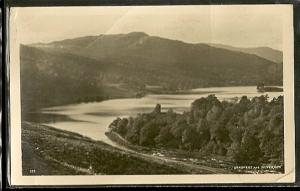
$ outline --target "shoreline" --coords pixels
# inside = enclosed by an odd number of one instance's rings
[[[282,128],[282,114],[283,100],[282,96],[267,102],[267,96],[262,95],[254,98],[250,101],[245,95],[239,103],[232,103],[232,106],[227,102],[220,102],[216,96],[211,95],[206,98],[200,98],[194,101],[191,106],[192,110],[190,113],[179,116],[172,111],[162,112],[160,104],[157,104],[152,112],[144,113],[134,118],[116,118],[109,126],[109,131],[104,134],[112,141],[127,148],[143,153],[161,156],[161,158],[173,158],[177,161],[183,159],[178,155],[184,153],[189,154],[183,160],[197,161],[204,159],[203,155],[209,156],[212,161],[206,161],[208,166],[214,166],[212,160],[216,161],[218,166],[225,167],[239,165],[248,165],[255,164],[268,166],[271,160],[271,165],[276,164],[282,165],[281,150],[272,151],[272,155],[265,149],[268,143],[264,142],[269,135],[274,135],[273,138],[277,144],[281,144]],[[258,157],[253,159],[250,155],[244,153],[242,148],[247,148],[250,143],[255,144],[252,150]],[[219,121],[220,117],[225,116],[224,112],[227,116],[224,126],[218,125],[217,127],[211,120]],[[247,128],[253,128],[253,124],[262,126],[258,129],[254,129],[254,133],[263,135],[259,137],[247,132]],[[204,134],[209,140],[204,144],[198,147],[199,137]],[[242,112],[242,117],[238,118],[239,122],[235,124],[231,123],[237,112]],[[178,121],[185,124],[185,130],[177,130],[183,126],[178,126]],[[217,137],[220,141],[221,136],[230,138],[228,140],[224,139],[222,143],[216,141]],[[220,134],[213,134],[212,128],[218,128]],[[262,114],[263,108],[268,108],[268,111]],[[266,121],[271,121],[267,125],[261,124]],[[238,152],[232,151],[232,148],[237,148]],[[245,115],[249,115],[249,117],[245,121]],[[199,148],[201,152],[197,154],[193,151],[199,151]],[[169,131],[177,132],[176,136],[171,132]],[[219,155],[222,160],[217,161]],[[249,142],[240,142],[245,139]],[[202,122],[200,128],[198,121]],[[224,161],[229,164],[224,166]],[[228,131],[220,131],[225,128]],[[270,131],[271,127],[275,131]],[[277,120],[276,124],[272,121]],[[199,136],[198,131],[202,132]],[[192,114],[192,120],[189,118]],[[276,145],[281,148],[282,145]],[[209,148],[218,148],[213,150]],[[194,125],[198,122],[198,126]],[[252,159],[257,161],[252,162]],[[283,168],[282,166],[279,171]]]
[[[43,113],[48,114],[47,111],[56,111],[54,110],[50,110],[48,109],[64,106],[69,106],[81,104],[98,103],[99,103],[112,100],[127,99],[140,99],[148,96],[155,95],[188,95],[207,94],[213,94],[218,93],[223,91],[212,91],[214,92],[208,91],[192,91],[195,90],[199,89],[218,88],[225,88],[244,87],[256,87],[256,85],[239,85],[237,86],[212,86],[196,88],[179,91],[173,90],[175,91],[164,91],[166,92],[161,91],[153,92],[149,91],[141,96],[131,96],[117,97],[113,97],[101,100],[101,101],[78,102],[63,104],[65,103],[59,104],[57,104],[45,107],[39,108],[35,110],[28,111],[24,111],[22,112],[29,113]],[[283,88],[283,86],[281,85],[271,85],[267,87],[276,87]],[[270,92],[264,91],[266,92],[259,92],[264,94],[268,94]]]
[[[75,134],[79,135],[79,139],[84,142],[88,142],[96,143],[105,144],[105,146],[112,149],[116,153],[121,153],[126,152],[126,155],[153,165],[161,165],[164,167],[172,169],[176,171],[182,170],[188,174],[208,174],[213,173],[217,174],[222,173],[227,174],[233,172],[227,171],[230,169],[219,168],[214,168],[212,164],[203,166],[203,163],[198,164],[194,164],[194,162],[186,161],[193,158],[184,158],[179,160],[175,159],[175,160],[170,157],[166,157],[154,156],[153,149],[144,147],[140,147],[135,145],[132,145],[127,141],[119,135],[114,134],[107,132],[105,134],[108,138],[114,142],[123,146],[128,149],[121,149],[117,147],[110,144],[107,144],[101,141],[98,141],[91,139],[88,141],[84,138],[88,138],[77,133],[71,134],[73,132],[62,130],[61,129],[38,124],[36,126],[52,129],[51,128],[57,129],[54,131],[58,131],[64,134],[68,134],[67,139],[65,135],[65,141],[69,142]],[[85,170],[89,168],[87,166],[83,166],[74,165],[71,163],[58,160],[50,156],[43,159],[49,159],[50,163],[57,163],[57,165],[61,165],[67,168],[72,168],[78,166],[77,172],[78,171],[82,173],[85,172],[90,172]],[[63,121],[68,118],[65,114],[63,117],[57,114],[55,114],[61,117]],[[48,144],[55,144],[56,139],[53,138],[53,142]],[[104,174],[108,174],[104,172],[99,171],[96,173]],[[90,148],[81,149],[84,151]],[[39,114],[43,115],[46,113],[41,113]],[[164,150],[165,152],[169,152],[168,150]],[[34,130],[39,131],[38,128]],[[62,150],[66,149],[64,146]],[[59,146],[56,148],[61,149]],[[60,156],[65,156],[64,154]],[[69,160],[68,158],[65,160]],[[22,132],[23,134],[23,127]]]
[[[188,172],[184,170],[160,161],[154,160],[150,160],[146,157],[114,147],[101,141],[96,141],[76,133],[71,132],[44,125],[29,123],[22,123],[22,169],[23,175],[76,175],[74,174],[83,175],[89,174],[92,175],[98,175],[105,174],[109,175],[152,174],[184,174]]]
[[[255,166],[248,166],[235,165],[229,161],[223,158],[219,158],[219,156],[209,156],[203,157],[196,159],[198,157],[186,156],[191,154],[186,152],[179,154],[178,151],[170,150],[166,149],[166,150],[158,148],[150,148],[131,144],[120,135],[115,132],[111,131],[104,134],[112,141],[118,144],[135,152],[139,152],[139,154],[152,155],[151,157],[161,158],[161,160],[168,160],[175,163],[178,163],[179,167],[183,168],[185,167],[189,168],[189,167],[193,166],[193,168],[204,169],[212,172],[215,174],[255,174],[257,170],[261,170],[261,173],[268,173],[269,170],[267,165]],[[255,171],[249,171],[250,167]],[[281,173],[280,171],[275,173]],[[274,175],[274,172],[270,173]]]
[[[225,168],[217,168],[210,166],[205,166],[203,163],[202,165],[193,163],[188,161],[175,159],[168,156],[162,156],[151,154],[152,153],[159,153],[159,149],[156,150],[156,151],[150,148],[134,145],[131,144],[122,137],[122,136],[115,132],[109,131],[111,132],[106,132],[105,134],[108,138],[114,142],[123,146],[126,148],[130,149],[135,152],[138,152],[143,155],[148,155],[148,157],[152,158],[156,158],[160,160],[168,160],[168,162],[173,163],[179,167],[186,168],[187,168],[192,172],[196,171],[195,172],[203,170],[208,171],[215,174],[230,174],[230,170]],[[195,169],[190,169],[193,168]]]
[[[141,153],[136,151],[132,147],[128,149],[124,149],[110,145],[101,141],[97,141],[79,134],[44,125],[27,122],[22,124],[22,132],[23,174],[26,175],[49,175],[53,174],[57,175],[78,174],[84,175],[87,174],[93,175],[94,174],[110,174],[112,173],[94,172],[87,164],[82,164],[83,160],[74,163],[72,159],[74,157],[68,157],[64,154],[58,159],[55,157],[59,156],[57,152],[65,151],[70,149],[77,154],[77,152],[88,152],[89,148],[79,150],[75,149],[77,144],[71,144],[68,142],[80,141],[80,145],[91,144],[97,147],[100,146],[107,151],[111,151],[114,153],[124,155],[128,158],[135,158],[135,160],[141,160],[152,165],[159,165],[162,172],[157,174],[209,174],[216,173],[229,174],[225,170],[213,168],[208,166],[201,166],[183,161],[178,161],[167,158],[163,158],[155,156],[152,156],[146,153]],[[57,146],[49,147],[45,149],[42,143],[38,144],[30,141],[37,141],[39,138],[32,139],[30,134],[33,134],[38,137],[44,135],[43,131],[47,131],[47,139],[41,138],[51,145],[55,143],[59,137],[63,137],[65,141],[61,148]],[[131,174],[152,174],[151,172],[139,173],[135,173],[132,170]],[[40,169],[39,166],[43,166],[43,168],[48,168],[45,166],[49,166],[49,169]],[[30,169],[35,169],[35,170],[34,174],[30,173]],[[164,168],[170,169],[164,172]],[[110,139],[111,137],[107,133],[106,134]],[[27,133],[29,128],[31,133]],[[114,156],[111,160],[116,159]],[[51,135],[55,133],[59,135]],[[38,165],[38,169],[34,168]],[[62,151],[57,151],[56,149],[60,150]],[[126,168],[126,165],[122,167]],[[30,156],[27,154],[30,153]]]

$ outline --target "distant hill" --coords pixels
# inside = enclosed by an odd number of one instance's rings
[[[246,48],[236,47],[220,44],[209,44],[210,46],[218,48],[221,48],[234,51],[246,53],[251,54],[253,54],[261,57],[276,63],[282,63],[283,61],[283,55],[282,51],[276,50],[268,47],[264,47]]]
[[[191,44],[180,41],[151,36],[140,32],[133,33],[124,34],[91,36],[65,40],[44,44],[34,44],[26,46],[21,46],[21,59],[22,99],[23,103],[32,104],[38,107],[63,104],[84,101],[94,101],[118,97],[131,97],[142,91],[147,92],[144,87],[151,86],[158,86],[168,90],[186,89],[199,87],[220,86],[251,85],[255,85],[259,82],[263,82],[267,85],[282,85],[282,64],[278,64],[258,56],[211,46],[204,44]]]
[[[109,70],[114,70],[113,65],[111,69],[108,65],[104,65],[97,61],[84,57],[65,53],[55,52],[46,52],[42,50],[25,46],[21,46],[21,88],[22,108],[26,110],[30,110],[44,107],[64,104],[68,104],[76,102],[82,102],[101,101],[106,99],[122,97],[133,97],[134,95],[128,90],[131,88],[123,88],[119,86],[113,86],[106,82],[115,77],[113,76],[109,76]]]

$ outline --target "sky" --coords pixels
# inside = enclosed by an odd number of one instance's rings
[[[271,5],[249,6],[193,6],[149,6],[81,7],[34,7],[15,8],[12,23],[17,23],[18,37],[20,43],[25,44],[44,42],[44,43],[84,36],[106,34],[114,34],[134,32],[144,32],[150,35],[158,36],[171,39],[179,40],[190,43],[215,43],[241,47],[256,47],[265,46],[281,50],[282,48],[282,32],[283,20],[280,6]]]

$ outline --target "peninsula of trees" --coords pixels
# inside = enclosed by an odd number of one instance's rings
[[[267,96],[254,97],[250,100],[245,96],[235,103],[224,101],[219,101],[213,94],[205,98],[201,98],[194,101],[191,106],[190,111],[182,113],[177,113],[170,109],[166,112],[162,112],[159,103],[152,112],[140,114],[136,117],[122,118],[118,118],[111,123],[110,127],[110,131],[117,133],[133,145],[137,145],[149,148],[155,148],[174,149],[197,152],[201,153],[206,156],[224,156],[237,165],[261,165],[265,164],[274,165],[283,165],[283,135],[284,129],[283,106],[283,97],[280,96],[269,101]]]

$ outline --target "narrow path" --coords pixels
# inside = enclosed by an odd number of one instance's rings
[[[194,164],[188,162],[180,161],[173,159],[170,158],[151,155],[152,154],[141,153],[129,148],[109,139],[113,144],[109,143],[109,141],[105,141],[105,143],[109,144],[109,145],[122,151],[131,154],[131,155],[144,160],[161,164],[171,167],[179,169],[183,169],[187,170],[190,174],[226,174],[230,173],[227,170],[200,165]],[[86,169],[74,166],[64,162],[59,161],[53,158],[47,158],[64,166],[80,172],[82,172],[86,174],[92,174],[92,172],[88,169]],[[120,139],[125,142],[129,143],[124,138],[117,134],[114,134]],[[34,123],[30,122],[24,122],[31,125],[35,125]],[[51,128],[53,128],[57,128],[53,127]]]
[[[126,147],[117,143],[114,145],[111,146],[117,147],[115,146],[118,145],[117,148],[130,153],[146,160],[156,161],[154,162],[162,163],[166,165],[171,166],[178,168],[183,168],[188,170],[189,172],[194,173],[202,173],[223,174],[227,174],[229,173],[227,170],[219,168],[215,168],[201,165],[198,165],[182,161],[174,160],[176,159],[171,159],[166,157],[154,156],[149,154],[141,153],[138,152],[132,149]],[[126,140],[118,134],[114,133],[115,135],[116,136],[123,141],[128,143],[129,144],[127,140]]]

